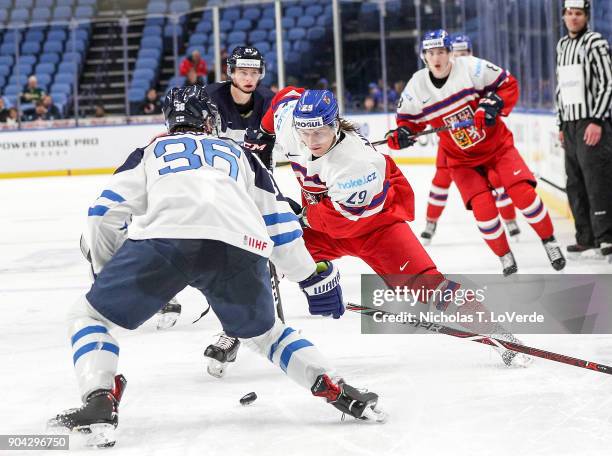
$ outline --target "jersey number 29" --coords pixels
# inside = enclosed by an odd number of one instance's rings
[[[238,159],[241,155],[241,151],[225,141],[210,139],[203,139],[198,141],[189,137],[177,137],[159,141],[155,146],[154,153],[157,158],[163,157],[164,162],[169,163],[179,160],[176,164],[182,164],[176,167],[166,166],[160,169],[158,174],[162,175],[190,170],[197,169],[203,166],[202,157],[207,165],[213,168],[221,170],[228,171],[231,178],[237,180],[239,170]],[[168,152],[168,145],[182,145],[183,150],[179,152]],[[215,158],[218,158],[229,164],[229,172],[226,167],[215,166]]]

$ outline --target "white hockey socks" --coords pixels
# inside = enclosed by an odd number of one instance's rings
[[[68,318],[69,336],[72,348],[74,366],[81,395],[83,400],[92,392],[99,389],[112,389],[114,385],[114,379],[118,365],[119,345],[109,331],[114,325],[92,308],[85,296],[82,296],[69,311]]]

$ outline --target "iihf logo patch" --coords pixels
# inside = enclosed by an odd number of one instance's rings
[[[330,98],[326,95],[323,98],[323,102],[329,105],[331,102]]]

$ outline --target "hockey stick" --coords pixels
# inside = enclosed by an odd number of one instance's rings
[[[428,331],[452,336],[496,347],[502,347],[512,351],[523,353],[529,355],[574,366],[612,375],[612,366],[605,365],[539,349],[491,337],[452,328],[435,323],[430,323],[419,320],[397,321],[396,319],[395,323],[408,325],[417,328],[422,328]],[[396,313],[349,303],[345,306],[347,310],[369,316],[373,318],[375,314],[386,315],[400,317],[400,315]]]
[[[269,262],[270,274],[271,278],[272,292],[275,304],[277,315],[281,322],[285,323],[284,315],[280,293],[279,286],[279,281],[277,273],[274,264],[271,262]]]
[[[453,124],[421,131],[411,135],[414,138],[420,137],[420,136],[432,134],[453,129],[467,128],[474,125],[472,120],[463,120],[465,121],[460,121]],[[383,139],[370,143],[375,146],[382,145],[387,143],[387,139]]]
[[[282,323],[285,323],[284,313],[282,303],[279,286],[279,281],[277,272],[273,263],[269,260],[269,266],[271,283],[272,293],[278,318],[280,319]],[[274,167],[274,161],[275,160],[271,159],[269,164],[268,171],[273,175]]]

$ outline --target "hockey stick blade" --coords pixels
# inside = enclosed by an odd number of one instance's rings
[[[584,360],[536,348],[518,344],[504,340],[452,328],[435,323],[424,322],[420,320],[406,321],[399,321],[395,320],[395,324],[402,324],[424,329],[431,332],[448,335],[491,346],[500,346],[512,351],[523,353],[529,355],[574,366],[612,375],[612,366]],[[373,318],[375,314],[395,316],[400,316],[399,314],[379,309],[348,303],[345,309]]]
[[[420,136],[432,134],[444,131],[456,129],[467,128],[473,126],[473,120],[470,119],[458,122],[448,125],[442,127],[434,128],[415,133],[415,134],[411,136],[415,138]],[[370,143],[374,146],[382,145],[387,143],[387,139],[383,139]]]

